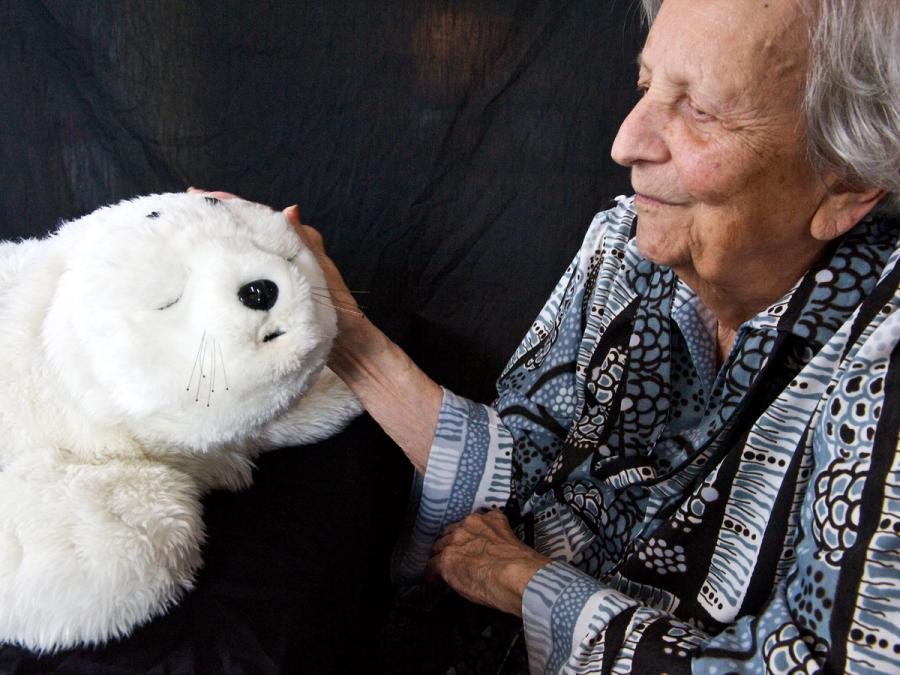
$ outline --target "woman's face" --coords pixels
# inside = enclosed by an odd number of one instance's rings
[[[643,256],[724,288],[753,282],[752,275],[765,274],[782,263],[795,270],[797,256],[812,257],[822,246],[810,235],[809,222],[827,192],[824,183],[814,174],[806,155],[801,107],[807,42],[805,18],[792,0],[665,0],[641,53],[638,86],[644,94],[621,126],[611,152],[615,162],[630,166],[638,216],[637,243]]]

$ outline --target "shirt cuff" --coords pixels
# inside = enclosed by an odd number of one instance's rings
[[[592,644],[617,615],[640,604],[633,599],[607,586],[590,576],[565,563],[554,561],[545,566],[534,575],[526,587],[523,597],[522,610],[529,666],[532,672],[560,672],[572,654],[581,651],[582,643]]]
[[[398,583],[414,583],[420,580],[435,541],[449,524],[456,522],[477,511],[504,508],[511,492],[512,466],[512,438],[494,409],[475,403],[444,389],[438,423],[424,476],[415,475],[410,507],[416,514],[414,523],[407,537],[395,553],[393,567],[394,580]]]

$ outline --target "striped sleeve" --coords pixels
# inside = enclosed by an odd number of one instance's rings
[[[424,476],[416,476],[411,507],[417,513],[410,537],[395,561],[394,576],[399,583],[413,583],[419,580],[430,555],[433,542],[449,524],[459,521],[472,513],[488,509],[500,509],[506,504],[511,492],[512,466],[512,437],[492,408],[462,398],[445,389],[437,427]]]
[[[690,648],[699,645],[706,636],[689,625],[660,610],[648,607],[565,563],[553,562],[541,569],[530,581],[523,597],[523,617],[530,670],[535,673],[690,672]]]

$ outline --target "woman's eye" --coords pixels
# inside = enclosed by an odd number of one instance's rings
[[[712,115],[692,102],[688,100],[688,106],[690,110],[691,114],[696,120],[701,121],[708,121],[713,119]]]
[[[157,308],[158,312],[169,308],[176,304],[181,298],[180,299],[180,296],[173,300]]]

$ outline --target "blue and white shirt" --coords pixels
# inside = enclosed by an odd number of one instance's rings
[[[499,398],[488,407],[446,392],[425,476],[419,478],[418,519],[398,566],[401,579],[420,576],[433,542],[446,526],[484,508],[503,509],[524,541],[555,561],[536,573],[524,593],[523,614],[529,664],[533,672],[900,672],[900,324],[900,224],[870,216],[834,244],[785,297],[741,326],[725,363],[716,368],[715,320],[696,295],[669,269],[643,259],[635,246],[633,201],[620,197],[617,206],[594,217],[582,247],[498,381]]]

